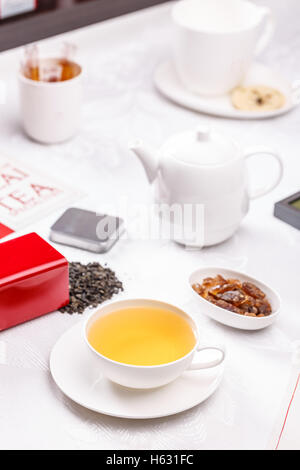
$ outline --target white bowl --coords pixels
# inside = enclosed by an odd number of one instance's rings
[[[189,284],[194,294],[197,298],[202,312],[211,318],[221,323],[235,328],[247,330],[256,330],[264,328],[272,324],[278,316],[280,310],[281,302],[279,295],[272,289],[262,282],[241,272],[233,270],[216,267],[204,267],[198,269],[191,274],[189,278]],[[225,278],[235,278],[242,281],[247,281],[251,282],[261,289],[265,294],[272,307],[272,312],[270,315],[263,317],[253,317],[241,315],[222,308],[213,304],[196,293],[192,287],[193,284],[197,283],[201,284],[206,277],[214,277],[218,274],[222,275]]]

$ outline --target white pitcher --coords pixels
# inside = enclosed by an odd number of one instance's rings
[[[268,8],[258,6],[246,0],[182,0],[176,3],[172,10],[172,17],[174,25],[173,52],[174,63],[178,76],[185,87],[193,92],[204,95],[212,95],[225,94],[241,83],[251,64],[254,57],[262,52],[272,36],[274,28],[274,23],[271,12]]]

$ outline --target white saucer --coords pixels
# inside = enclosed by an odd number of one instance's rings
[[[185,372],[181,377],[166,386],[149,390],[138,390],[128,389],[117,385],[100,375],[98,371],[93,369],[89,362],[88,350],[82,336],[82,321],[63,334],[52,350],[50,358],[50,369],[54,380],[63,393],[78,404],[91,410],[111,416],[134,419],[145,419],[169,416],[191,408],[207,399],[216,390],[220,383],[223,375],[223,365],[211,369]]]
[[[293,96],[291,83],[282,77],[276,72],[269,68],[259,63],[254,63],[248,73],[244,81],[243,85],[264,85],[273,87],[281,91],[286,97],[286,102],[285,106],[279,109],[271,111],[259,112],[243,111],[235,109],[231,102],[229,94],[211,97],[203,96],[192,93],[183,86],[178,77],[172,62],[168,61],[159,65],[155,72],[154,79],[156,86],[161,93],[171,100],[180,105],[193,110],[217,116],[238,119],[262,119],[277,116],[285,113],[292,109],[297,104]]]

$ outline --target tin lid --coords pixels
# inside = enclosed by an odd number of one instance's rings
[[[48,271],[63,265],[68,264],[67,260],[53,247],[36,233],[31,233],[5,242],[0,243],[0,287],[21,279],[31,277],[43,272]]]

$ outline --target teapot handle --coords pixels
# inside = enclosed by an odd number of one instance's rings
[[[252,147],[245,151],[245,158],[249,158],[260,154],[273,156],[277,161],[279,169],[278,174],[274,181],[261,188],[256,189],[253,193],[249,195],[250,199],[254,199],[262,196],[268,193],[274,189],[278,185],[282,178],[283,174],[283,162],[281,158],[277,153],[270,149],[266,147],[260,146]]]

